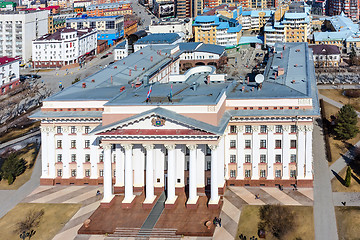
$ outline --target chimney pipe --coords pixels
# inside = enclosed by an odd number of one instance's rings
[[[150,59],[152,63],[153,60],[153,56],[152,55]]]
[[[129,69],[129,76],[131,76],[131,69]]]

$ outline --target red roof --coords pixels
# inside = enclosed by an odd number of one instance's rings
[[[200,130],[184,129],[117,129],[110,131],[97,134],[100,135],[167,135],[171,136],[182,135],[214,135],[214,134],[206,132]]]
[[[0,65],[6,64],[11,62],[18,61],[21,59],[19,58],[11,58],[4,56],[5,57],[0,57]]]

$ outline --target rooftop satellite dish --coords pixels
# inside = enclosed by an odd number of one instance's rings
[[[260,74],[257,74],[255,77],[255,82],[259,84],[263,83],[264,79],[264,75]]]

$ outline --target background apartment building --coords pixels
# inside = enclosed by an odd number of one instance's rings
[[[0,54],[3,56],[13,57],[18,56],[22,58],[21,62],[24,63],[30,60],[32,52],[32,45],[31,41],[47,33],[48,31],[48,19],[49,11],[40,11],[26,12],[22,11],[18,12],[4,12],[0,14]]]

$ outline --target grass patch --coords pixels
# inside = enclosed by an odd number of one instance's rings
[[[309,206],[286,206],[284,207],[289,208],[295,213],[295,226],[294,231],[290,232],[285,235],[283,239],[293,239],[300,238],[306,240],[314,239],[314,229],[313,212],[313,208]],[[246,235],[248,239],[253,236],[257,237],[259,240],[258,233],[258,223],[260,222],[259,211],[261,206],[251,205],[245,205],[242,209],[236,237],[235,239],[238,240],[240,234]],[[268,232],[266,232],[266,240],[278,240]]]
[[[17,189],[27,182],[31,177],[33,170],[33,166],[35,165],[35,161],[38,153],[37,148],[35,143],[30,143],[24,148],[16,152],[19,154],[19,158],[24,158],[24,159],[27,163],[27,167],[24,173],[17,177],[16,178],[13,184],[9,185],[7,179],[4,179],[0,181],[0,190],[15,190]]]
[[[336,140],[333,135],[330,135],[328,139],[329,139],[329,145],[331,153],[331,160],[328,165],[330,165],[342,156],[340,155],[346,153],[349,149],[350,148],[359,141],[360,141],[360,134],[359,134],[354,138],[346,141]],[[340,109],[324,101],[323,104],[325,117],[327,121],[323,121],[325,126],[325,124],[329,124],[331,122],[331,118],[330,117],[337,114],[339,110]],[[360,122],[357,123],[358,127],[360,128]]]
[[[348,98],[348,97],[343,95],[343,90],[341,89],[319,89],[319,93],[338,102],[342,104],[348,104],[352,105],[355,109],[355,110],[360,111],[360,98]]]
[[[31,124],[26,126],[23,128],[17,128],[8,130],[8,132],[0,136],[0,143],[2,143],[15,139],[24,135],[32,129],[37,128],[40,126],[40,121],[35,121],[37,122],[31,123]]]
[[[360,217],[360,207],[335,207],[336,218],[338,231],[339,239],[350,240],[360,239],[359,233]]]
[[[347,167],[346,167],[340,171],[336,177],[331,180],[332,190],[334,192],[360,192],[360,175],[354,171],[352,171],[351,182],[350,186],[348,187],[344,186],[345,182],[346,171]]]
[[[2,218],[0,219],[1,239],[20,239],[18,234],[14,232],[17,223],[25,218],[26,214],[31,210],[35,210],[38,211],[42,209],[45,211],[44,215],[41,220],[39,226],[36,230],[36,233],[32,239],[37,240],[47,240],[52,239],[78,210],[82,206],[79,204],[50,204],[28,203],[20,203],[13,209],[9,212]]]

